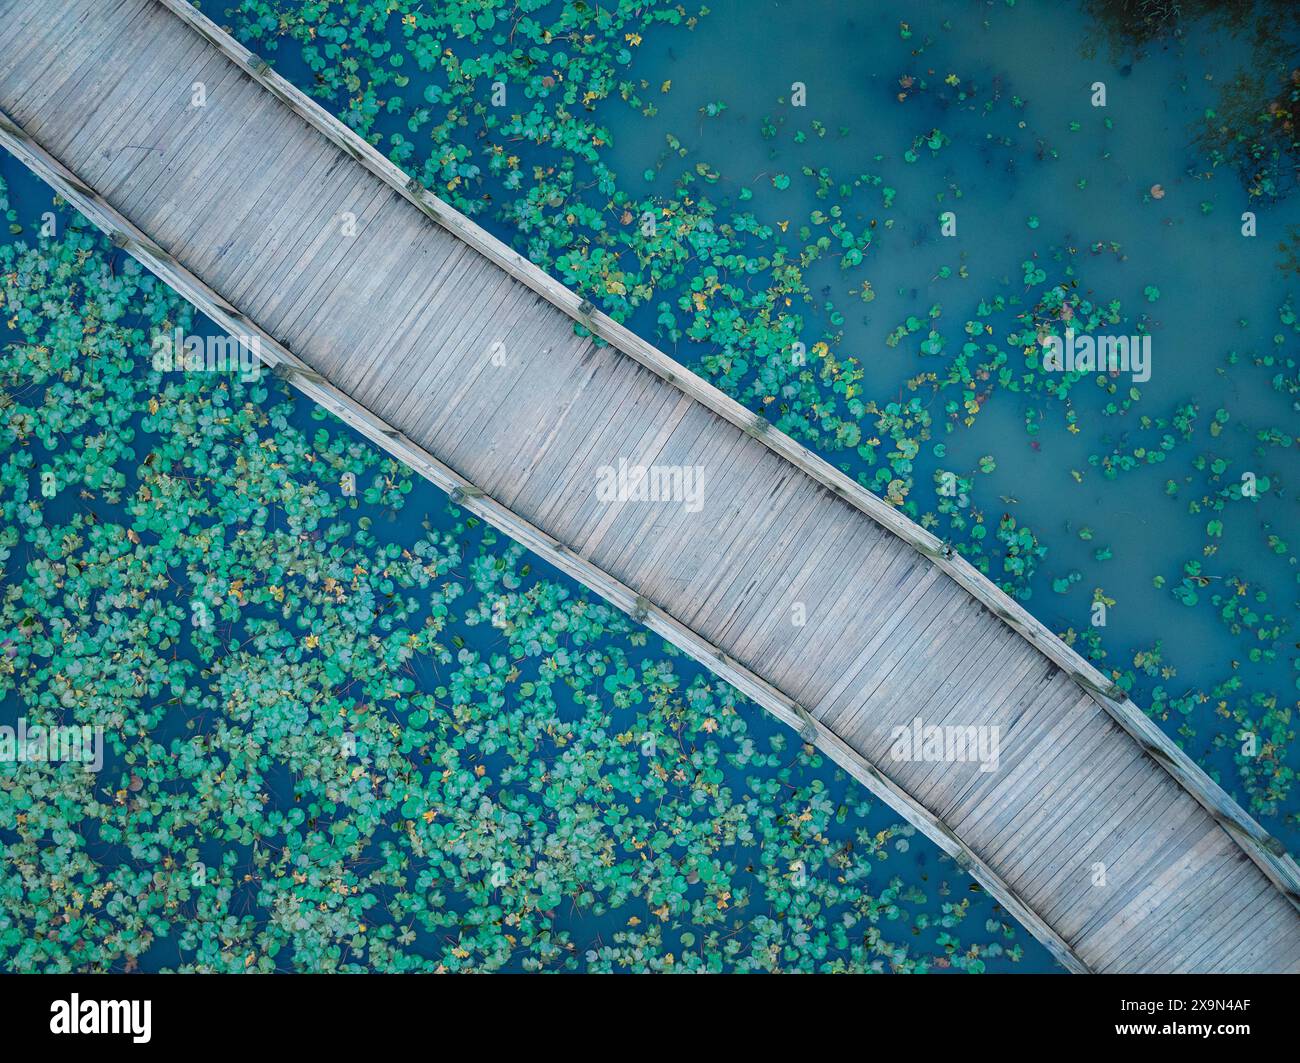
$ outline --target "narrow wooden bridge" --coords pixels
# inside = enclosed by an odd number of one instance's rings
[[[274,370],[475,511],[680,646],[800,732],[938,843],[1074,971],[1300,971],[1298,868],[1277,844],[1104,677],[930,534],[545,275],[418,185],[182,0],[0,0],[0,141],[100,227],[231,334],[255,335]],[[999,729],[998,763],[901,758],[894,729],[928,726]],[[619,463],[695,474],[699,500],[648,502],[598,489]],[[575,334],[575,319],[612,346]]]

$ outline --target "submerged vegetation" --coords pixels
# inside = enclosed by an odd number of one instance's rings
[[[1300,70],[1295,67],[1293,37],[1300,25],[1300,8],[1286,0],[1085,0],[1085,5],[1114,52],[1142,51],[1184,40],[1198,25],[1211,26],[1215,34],[1240,36],[1251,42],[1251,66],[1221,86],[1219,104],[1205,111],[1204,126],[1197,139],[1201,153],[1211,167],[1227,166],[1236,172],[1252,198],[1275,199],[1291,193],[1300,177]]]
[[[1213,166],[1226,165],[1234,168],[1252,198],[1275,199],[1289,194],[1300,180],[1300,66],[1274,81],[1268,74],[1242,74],[1224,90],[1220,109],[1207,111],[1201,141],[1204,149]]]

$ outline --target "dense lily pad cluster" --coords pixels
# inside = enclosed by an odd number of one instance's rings
[[[273,378],[247,385],[236,375],[156,372],[149,359],[153,335],[204,327],[184,302],[77,222],[55,240],[0,246],[0,501],[4,529],[0,547],[0,721],[102,727],[107,752],[99,774],[74,764],[0,762],[0,969],[29,971],[166,969],[215,971],[770,970],[979,970],[1020,960],[1024,938],[967,878],[813,750],[668,646],[652,652],[644,630],[510,545]]]

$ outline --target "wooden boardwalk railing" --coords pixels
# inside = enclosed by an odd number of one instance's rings
[[[818,746],[949,853],[1073,971],[1300,971],[1300,874],[1279,846],[1102,675],[940,542],[817,457],[608,318],[438,200],[182,0],[0,0],[0,142],[153,271],[231,334],[256,337],[275,371],[473,510],[690,653]],[[935,759],[898,740],[919,722],[988,743],[981,759]],[[666,501],[602,489],[621,464],[661,473]],[[612,347],[575,334],[575,319]]]

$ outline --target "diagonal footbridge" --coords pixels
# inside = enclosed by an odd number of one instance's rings
[[[470,509],[677,645],[812,742],[947,852],[1072,971],[1300,971],[1300,877],[1294,860],[1112,683],[944,544],[809,451],[584,301],[422,187],[183,0],[0,0],[0,142],[125,249],[232,335],[254,337],[275,372]],[[912,756],[927,741],[916,720],[950,738],[998,734],[997,759]],[[204,84],[204,106],[194,106],[193,83]]]

